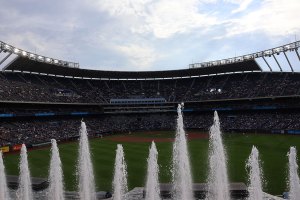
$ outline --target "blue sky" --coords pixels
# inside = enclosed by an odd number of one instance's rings
[[[25,50],[31,51],[43,55],[69,61],[79,62],[81,68],[86,68],[104,70],[163,70],[185,68],[191,63],[208,61],[236,56],[254,52],[274,47],[294,41],[296,36],[300,40],[300,0],[294,0],[74,0],[70,1],[64,0],[10,0],[1,2],[0,13],[0,40]]]

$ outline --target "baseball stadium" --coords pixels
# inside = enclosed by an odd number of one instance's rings
[[[98,199],[117,197],[117,190],[129,192],[137,188],[143,188],[144,196],[152,191],[145,189],[151,177],[157,176],[161,199],[170,198],[178,170],[173,169],[187,158],[190,168],[183,170],[186,175],[193,184],[195,198],[202,199],[204,191],[210,193],[210,185],[204,185],[210,181],[211,173],[216,173],[215,179],[222,176],[217,166],[225,166],[225,171],[232,197],[235,193],[240,194],[239,200],[250,196],[250,185],[254,188],[251,176],[258,173],[260,188],[269,199],[281,199],[285,193],[291,191],[291,179],[297,178],[297,167],[300,163],[298,159],[291,160],[292,150],[300,149],[300,93],[299,54],[300,40],[291,43],[245,55],[203,63],[191,63],[187,69],[156,71],[112,71],[88,69],[82,69],[78,63],[65,61],[41,55],[18,48],[4,42],[0,42],[1,64],[0,81],[0,144],[3,155],[2,169],[4,165],[8,190],[12,193],[22,186],[21,172],[29,168],[28,176],[34,195],[42,193],[40,198],[45,199],[42,192],[48,190],[53,183],[50,166],[55,166],[53,149],[59,150],[58,158],[61,163],[62,176],[58,179],[69,199],[78,199],[82,192],[81,171],[93,172],[92,176]],[[153,155],[156,173],[150,175],[151,150],[155,150]],[[221,140],[214,147],[214,133],[220,132]],[[221,164],[211,167],[215,152]],[[116,181],[116,177],[123,177],[119,186]],[[258,150],[260,158],[252,159]],[[219,146],[224,147],[218,154]],[[255,173],[255,163],[259,164]],[[179,136],[184,142],[177,141]],[[27,160],[26,147],[28,151],[28,164]],[[181,200],[189,198],[181,196]],[[90,162],[91,166],[83,165]]]

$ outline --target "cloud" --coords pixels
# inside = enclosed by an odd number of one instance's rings
[[[92,66],[102,70],[104,65],[109,70],[120,69],[118,65],[122,65],[123,70],[149,70],[170,69],[184,67],[195,60],[199,62],[223,58],[244,52],[251,52],[250,48],[262,49],[271,47],[275,43],[282,44],[288,34],[300,33],[300,27],[297,20],[300,16],[300,0],[184,0],[78,0],[70,2],[66,0],[41,1],[31,0],[24,2],[16,0],[2,1],[0,9],[0,40],[9,43],[23,49],[47,56],[81,63],[81,67]],[[246,40],[250,44],[244,44]],[[271,42],[269,38],[274,38]]]
[[[180,0],[175,0],[171,1],[165,0],[161,0],[156,5],[151,6],[150,11],[151,14],[146,18],[146,22],[155,36],[159,38],[167,38],[172,36],[178,33],[188,33],[196,29],[200,29],[201,32],[207,28],[217,23],[217,19],[212,16],[205,14],[200,13],[198,9],[199,1],[191,0],[182,1]]]
[[[178,33],[188,33],[198,28],[201,31],[205,31],[209,27],[217,23],[217,19],[212,15],[199,12],[199,8],[205,4],[212,3],[216,0],[188,0],[184,1],[180,0],[158,0],[160,1],[152,0],[104,0],[97,4],[99,9],[108,13],[112,17],[120,19],[125,19],[132,33],[143,34],[152,33],[157,38],[163,38],[163,39],[171,37]]]
[[[151,68],[150,68],[156,60],[164,56],[159,54],[154,49],[146,45],[133,44],[129,44],[127,45],[117,45],[113,47],[114,50],[122,54],[127,57],[128,63],[131,66],[135,68],[135,70],[151,70]]]
[[[57,7],[52,4],[42,3],[38,1],[32,0],[29,2],[17,2],[13,0],[11,1],[5,1],[0,8],[0,39],[19,48],[39,54],[60,59],[73,61],[71,58],[70,53],[75,53],[77,50],[73,47],[77,45],[74,39],[74,33],[78,30],[78,26],[80,26],[80,22],[74,16],[71,9],[64,9],[64,3],[62,2],[61,7]],[[31,3],[36,6],[32,7]],[[59,12],[63,9],[64,12]]]
[[[283,0],[264,0],[261,6],[253,11],[246,14],[239,18],[233,19],[229,19],[227,22],[227,32],[226,37],[232,37],[236,35],[243,34],[248,34],[261,32],[272,37],[273,36],[284,36],[290,32],[299,32],[300,28],[298,20],[296,20],[300,18],[300,5],[299,0],[291,0],[287,1]]]
[[[143,16],[145,13],[145,6],[146,6],[154,0],[104,0],[97,2],[89,0],[92,5],[97,5],[98,9],[108,12],[111,16],[123,16],[128,15],[126,16],[132,15]]]
[[[234,4],[238,4],[240,6],[236,9],[232,10],[231,14],[232,12],[233,14],[241,12],[247,9],[249,5],[254,1],[252,0],[226,0],[226,1]]]

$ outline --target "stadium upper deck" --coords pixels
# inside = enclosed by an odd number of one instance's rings
[[[278,47],[246,55],[232,58],[208,62],[191,64],[189,65],[189,69],[159,71],[108,71],[84,69],[79,68],[79,63],[68,62],[39,55],[19,49],[3,42],[0,42],[0,56],[1,54],[0,66],[4,72],[17,71],[60,76],[74,78],[105,79],[154,79],[175,78],[201,76],[215,74],[256,71],[263,71],[261,67],[256,60],[261,59],[270,71],[275,71],[277,67],[280,71],[286,71],[282,65],[287,65],[291,72],[295,72],[291,59],[287,54],[293,51],[295,56],[300,60],[298,49],[300,45],[300,41],[299,41]],[[276,58],[280,54],[284,55],[283,59],[285,59],[285,64],[281,63],[280,58]],[[271,64],[268,59],[273,57],[276,67]]]

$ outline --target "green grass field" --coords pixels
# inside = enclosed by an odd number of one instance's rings
[[[252,145],[256,145],[260,152],[265,180],[265,191],[274,194],[282,194],[286,189],[287,165],[288,160],[286,156],[290,146],[296,146],[298,150],[298,155],[300,155],[300,137],[298,136],[251,134],[246,135],[238,134],[225,134],[224,139],[228,157],[228,168],[230,181],[235,182],[246,182],[247,178],[245,167],[245,162],[251,151]],[[111,190],[111,182],[113,174],[113,169],[115,153],[117,142],[112,141],[107,138],[101,139],[94,139],[90,141],[91,148],[97,187],[98,190]],[[129,189],[138,186],[143,186],[145,182],[146,166],[146,160],[148,156],[149,142],[140,142],[138,143],[128,142],[123,143],[128,169]],[[208,162],[208,139],[196,139],[188,142],[194,182],[205,182],[207,176]],[[67,190],[76,190],[77,181],[76,178],[76,163],[78,152],[78,143],[59,144],[61,158],[63,165],[65,185]],[[50,157],[50,152],[48,148],[29,151],[29,161],[32,176],[39,177],[47,177]],[[159,153],[160,177],[160,182],[169,182],[171,178],[170,168],[171,164],[172,142],[158,142],[157,146]],[[14,175],[18,175],[18,168],[19,154],[6,154],[4,158],[7,174]],[[173,137],[174,134],[170,132],[159,132],[152,135],[148,133],[135,133],[131,136],[142,137]]]

